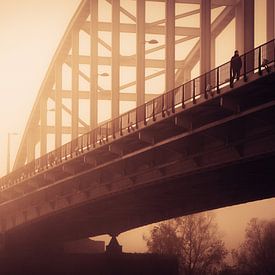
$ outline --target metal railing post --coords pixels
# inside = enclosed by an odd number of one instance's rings
[[[220,77],[219,72],[219,68],[221,67],[217,67],[216,72],[217,83],[216,84],[217,93],[219,94],[220,93],[219,82],[220,78],[219,80]]]
[[[146,116],[147,103],[143,104],[144,107],[143,110],[144,123],[145,127],[147,125]]]
[[[155,99],[153,99],[153,115],[152,113],[153,117],[153,121],[155,121],[156,120],[155,115]]]
[[[184,96],[185,90],[185,84],[183,84],[182,87],[182,107],[184,110],[185,106],[185,94]]]
[[[120,135],[122,136],[123,135],[122,124],[122,116],[120,116],[119,125]]]
[[[165,109],[164,100],[165,94],[162,94],[161,97],[161,107],[162,117],[166,116],[165,115],[164,107]]]
[[[246,59],[246,52],[244,55],[244,79],[245,83],[247,80],[247,76],[246,65],[247,65],[246,62],[247,64]]]
[[[262,75],[261,62],[261,46],[259,47],[258,58],[258,74],[261,75]]]
[[[193,79],[192,85],[193,83],[192,87],[193,86],[192,96],[193,100],[193,104],[197,103],[196,102],[196,100],[195,95],[196,97],[195,91],[196,93],[195,88],[196,90],[195,83],[195,79]]]

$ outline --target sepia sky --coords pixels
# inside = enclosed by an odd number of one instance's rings
[[[6,174],[7,143],[8,133],[19,133],[11,137],[11,158],[13,162],[28,118],[31,112],[33,104],[52,57],[69,22],[80,1],[78,0],[0,0],[0,116],[0,177]],[[251,217],[267,218],[275,218],[275,199],[270,199],[216,210],[216,217],[222,231],[224,232],[226,243],[230,248],[235,247],[242,239],[244,235],[244,227]],[[120,235],[119,240],[123,246],[125,251],[140,252],[145,250],[145,246],[141,236],[148,231],[148,227],[143,227]],[[217,57],[217,65],[228,60],[233,50],[232,39],[224,32],[216,41]],[[265,0],[256,0],[256,21],[255,44],[258,45],[265,42],[265,27],[264,20],[260,20],[264,17]],[[231,34],[234,24],[228,27],[227,32]],[[232,46],[225,49],[224,45]]]

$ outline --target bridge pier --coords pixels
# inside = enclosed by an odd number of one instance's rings
[[[118,235],[111,235],[111,239],[109,243],[106,247],[106,253],[111,254],[121,254],[122,252],[122,246],[118,243],[117,236]]]

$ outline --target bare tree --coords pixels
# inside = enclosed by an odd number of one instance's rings
[[[149,237],[144,237],[147,243],[148,251],[154,253],[174,255],[178,258],[179,265],[181,274],[216,274],[224,265],[224,261],[227,254],[224,243],[221,239],[219,234],[217,225],[214,220],[214,215],[206,212],[178,218],[163,222],[155,226],[150,232]]]
[[[256,218],[251,219],[246,228],[246,233],[245,240],[237,250],[233,251],[233,258],[238,274],[262,274],[260,275],[269,274],[275,274],[275,220],[270,221],[260,220]]]

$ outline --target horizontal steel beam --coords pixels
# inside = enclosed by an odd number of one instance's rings
[[[62,126],[61,132],[63,133],[61,134],[71,134],[72,130],[73,129],[69,126]],[[55,131],[55,126],[46,126],[47,127],[44,127],[46,132],[48,133],[46,134],[55,134],[56,130]],[[82,127],[78,127],[78,130],[79,134],[83,134],[87,133],[90,129],[88,126],[88,128]],[[36,127],[39,129],[40,129],[40,126]]]
[[[212,6],[230,6],[235,5],[238,0],[212,0],[211,2]],[[200,4],[201,0],[175,0],[176,3],[191,4]],[[165,2],[165,0],[151,0],[149,1],[156,2]]]
[[[190,27],[175,27],[175,35],[182,36],[200,36],[200,28]],[[156,26],[149,23],[145,24],[145,32],[149,34],[152,34],[165,35],[165,26]],[[136,33],[136,24],[132,24],[122,23],[120,25],[120,32],[129,33]],[[104,31],[111,32],[112,28],[112,23],[104,22],[99,22],[98,25],[98,30],[100,31]],[[89,26],[90,22],[85,22],[85,23],[82,27],[83,31],[87,32],[89,35],[90,31]]]
[[[146,67],[155,68],[165,68],[165,60],[149,59],[145,59],[145,65]],[[132,57],[124,56],[120,56],[120,65],[123,66],[135,67],[136,65],[136,58],[131,56]],[[111,66],[111,57],[105,57],[99,56],[98,59],[98,64],[101,65],[107,65]],[[90,64],[90,56],[79,55],[79,63],[82,64]],[[175,61],[175,67],[178,68],[182,68],[184,65],[184,61]],[[66,59],[65,63],[70,64],[71,62],[71,56],[69,55]]]
[[[120,101],[136,101],[136,94],[134,93],[122,93],[121,91],[120,96]],[[103,92],[98,92],[98,100],[111,100],[111,91],[105,91]],[[79,99],[89,99],[89,91],[79,91]],[[72,96],[72,91],[70,90],[62,90],[62,98],[71,98]],[[159,95],[160,94],[147,94],[145,95],[146,101],[149,101]],[[53,101],[55,97],[54,96],[55,90],[52,90],[52,94],[50,96]]]

